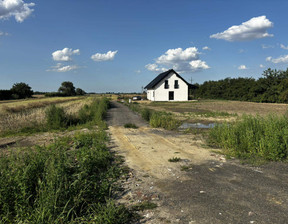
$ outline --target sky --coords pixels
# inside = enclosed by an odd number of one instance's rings
[[[240,1],[220,0],[86,0],[0,0],[0,89],[10,89],[14,83],[25,82],[35,91],[57,91],[63,81],[71,81],[76,88],[81,88],[87,92],[138,92],[160,73],[169,69],[173,69],[189,82],[201,84],[206,81],[241,77],[250,77],[258,79],[267,68],[286,70],[288,66],[288,0],[244,0]]]

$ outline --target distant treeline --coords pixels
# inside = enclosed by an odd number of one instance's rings
[[[263,76],[257,80],[253,78],[227,78],[222,80],[214,81],[207,81],[200,85],[198,83],[198,89],[194,90],[193,94],[195,97],[202,98],[217,99],[234,100],[247,101],[258,102],[281,103],[288,103],[288,68],[286,71],[276,70],[269,69],[263,72]]]
[[[15,83],[10,90],[0,90],[0,100],[20,99],[27,98],[31,97],[33,95],[33,91],[32,91],[30,86],[25,83],[21,82],[19,83]]]

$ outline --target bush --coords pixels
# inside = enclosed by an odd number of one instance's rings
[[[132,123],[127,123],[123,126],[126,128],[130,128],[135,129],[139,128],[134,124]]]
[[[50,105],[46,111],[46,124],[49,130],[50,129],[55,129],[66,128],[68,125],[68,120],[67,116],[64,111],[64,109],[56,106],[53,103],[51,106]]]

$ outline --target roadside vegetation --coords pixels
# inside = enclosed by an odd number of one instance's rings
[[[18,151],[14,150],[0,156],[0,168],[1,172],[0,179],[0,218],[2,222],[7,223],[120,223],[129,223],[133,216],[131,212],[123,206],[116,205],[113,201],[113,195],[120,189],[116,183],[119,178],[126,173],[125,169],[121,168],[121,164],[109,150],[106,146],[108,139],[106,133],[100,130],[100,131],[83,134],[78,134],[73,137],[67,137],[56,140],[54,144],[44,147],[25,148]]]
[[[244,159],[276,161],[282,161],[287,160],[288,152],[288,121],[287,116],[274,116],[270,115],[266,117],[244,115],[240,121],[232,123],[226,123],[217,125],[210,131],[209,138],[210,145],[220,147],[224,149],[224,153],[231,156]]]

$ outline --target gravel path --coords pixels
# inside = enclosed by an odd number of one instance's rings
[[[108,113],[109,131],[111,135],[111,143],[114,150],[125,157],[127,165],[133,169],[131,177],[123,186],[127,191],[119,201],[131,204],[150,199],[158,205],[157,209],[143,211],[144,218],[140,223],[182,223],[190,224],[194,223],[207,224],[229,223],[234,224],[259,224],[283,224],[288,223],[288,163],[269,163],[260,167],[254,167],[247,165],[243,165],[237,160],[226,160],[223,156],[203,147],[203,141],[200,136],[170,132],[160,129],[149,128],[148,124],[122,104],[112,102],[112,107]],[[135,123],[140,129],[126,129],[122,127],[126,123]],[[181,161],[177,163],[167,162],[170,157],[180,157]],[[186,171],[180,171],[183,166],[187,167]]]

